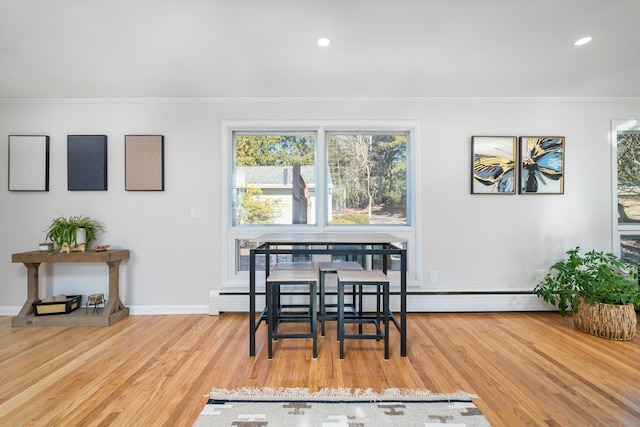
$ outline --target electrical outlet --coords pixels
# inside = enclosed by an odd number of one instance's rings
[[[540,269],[538,270],[536,270],[536,281],[541,281],[543,280],[545,275],[545,271]]]
[[[438,272],[436,271],[430,271],[429,274],[430,282],[433,283],[437,283],[438,281]]]

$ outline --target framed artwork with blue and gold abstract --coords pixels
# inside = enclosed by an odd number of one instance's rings
[[[519,190],[520,194],[564,194],[564,158],[565,138],[561,136],[523,136],[519,138],[520,158],[519,162],[520,166],[520,177]]]
[[[491,194],[512,195],[516,193],[517,182],[516,178],[517,140],[516,136],[473,136],[471,141],[472,149],[472,163],[471,194]]]

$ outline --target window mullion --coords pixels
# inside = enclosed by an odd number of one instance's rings
[[[327,201],[328,193],[328,173],[326,132],[324,127],[320,126],[317,130],[316,159],[316,195],[317,193],[316,202],[316,226],[321,229],[324,229],[327,223],[327,210],[329,205]]]

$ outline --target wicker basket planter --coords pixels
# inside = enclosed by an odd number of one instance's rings
[[[579,330],[595,336],[608,339],[625,341],[632,340],[636,334],[637,318],[634,305],[632,304],[621,305],[605,304],[589,304],[580,298],[580,301],[577,312],[573,313],[574,324],[575,328]]]

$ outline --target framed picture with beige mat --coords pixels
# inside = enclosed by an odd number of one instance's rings
[[[125,190],[130,191],[164,191],[164,137],[161,135],[125,135]]]

